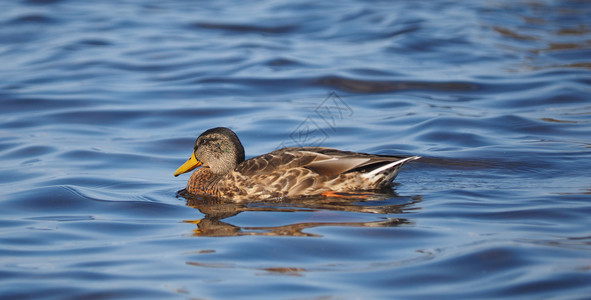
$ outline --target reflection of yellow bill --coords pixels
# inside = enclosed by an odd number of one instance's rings
[[[183,220],[184,223],[188,223],[195,224],[197,225],[201,223],[202,220]]]
[[[179,175],[190,171],[202,165],[202,163],[196,159],[194,152],[189,159],[181,166],[175,171],[174,175],[175,177]]]

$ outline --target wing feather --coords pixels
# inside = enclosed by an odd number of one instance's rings
[[[321,175],[334,176],[353,170],[362,170],[374,174],[390,167],[397,164],[391,164],[406,157],[384,156],[352,152],[320,147],[294,147],[281,149],[260,156],[254,157],[245,161],[238,166],[236,170],[243,175],[247,176],[268,174],[278,171],[283,171],[296,168],[305,168]],[[376,172],[375,169],[381,170]]]

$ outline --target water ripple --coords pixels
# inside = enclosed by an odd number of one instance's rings
[[[591,107],[589,2],[581,1],[497,1],[493,2],[407,1],[362,2],[353,0],[340,3],[269,1],[253,3],[125,1],[27,0],[4,4],[0,22],[0,58],[2,62],[0,88],[0,207],[0,288],[5,298],[229,298],[409,298],[586,298],[590,293],[589,237],[591,144],[589,140]],[[311,144],[386,155],[422,155],[421,159],[404,166],[392,188],[359,198],[309,198],[241,204],[185,195],[186,177],[175,178],[171,173],[189,157],[198,133],[220,125],[237,131],[249,158],[281,147]]]

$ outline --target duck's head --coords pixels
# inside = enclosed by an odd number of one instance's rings
[[[216,127],[208,130],[202,133],[197,139],[194,146],[194,150],[190,158],[180,167],[174,173],[175,177],[179,175],[190,171],[200,166],[209,168],[212,173],[222,175],[234,170],[237,165],[244,161],[245,158],[244,149],[236,134],[230,129],[222,127]]]

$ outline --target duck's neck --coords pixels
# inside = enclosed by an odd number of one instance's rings
[[[187,192],[194,194],[203,194],[216,195],[218,192],[216,185],[222,176],[213,173],[210,169],[206,167],[202,167],[193,172],[187,184]]]

